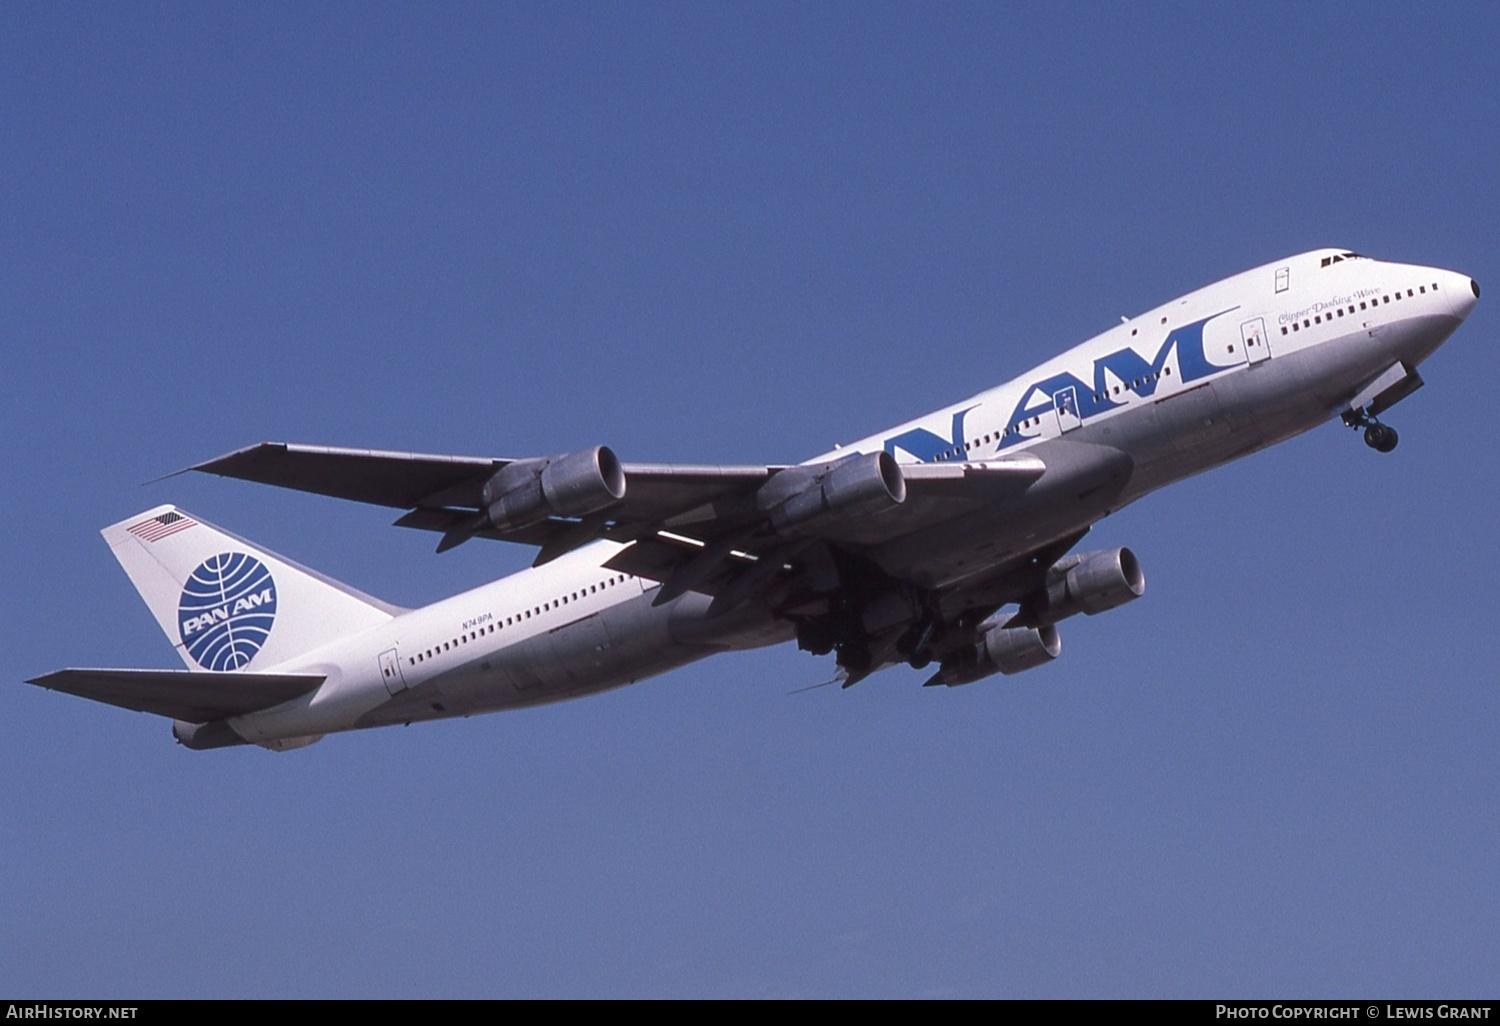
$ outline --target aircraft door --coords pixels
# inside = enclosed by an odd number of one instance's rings
[[[1243,346],[1249,363],[1254,364],[1262,361],[1271,356],[1269,341],[1262,318],[1254,318],[1243,323],[1240,329]]]
[[[378,658],[383,681],[388,692],[393,696],[407,687],[401,668],[399,656],[396,649],[391,649],[381,653]]]
[[[1077,428],[1082,422],[1075,386],[1069,386],[1056,391],[1053,395],[1053,405],[1058,424],[1059,433],[1062,434]]]

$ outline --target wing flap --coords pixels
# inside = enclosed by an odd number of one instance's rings
[[[651,536],[640,540],[625,548],[601,565],[607,568],[650,580],[665,582],[694,556],[698,550],[667,541],[658,536]]]
[[[1009,458],[968,462],[904,464],[901,468],[910,492],[920,497],[977,499],[991,501],[1020,493],[1041,477],[1048,467],[1041,459],[1029,455]]]
[[[320,686],[327,677],[314,674],[232,673],[135,669],[64,669],[27,681],[33,685],[132,710],[150,713],[193,723],[203,723],[261,711],[305,695]]]

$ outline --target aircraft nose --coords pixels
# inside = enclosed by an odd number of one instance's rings
[[[1465,319],[1478,301],[1480,290],[1476,281],[1466,275],[1454,273],[1450,275],[1451,282],[1447,283],[1449,300],[1453,314],[1460,319]]]

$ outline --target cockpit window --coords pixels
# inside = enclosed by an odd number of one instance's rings
[[[1348,251],[1325,257],[1321,261],[1321,267],[1327,267],[1332,264],[1346,260],[1361,259],[1368,259],[1362,255]]]

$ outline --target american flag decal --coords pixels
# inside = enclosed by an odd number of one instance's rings
[[[128,532],[148,542],[156,542],[166,537],[196,525],[196,521],[178,512],[170,511],[126,527]]]

